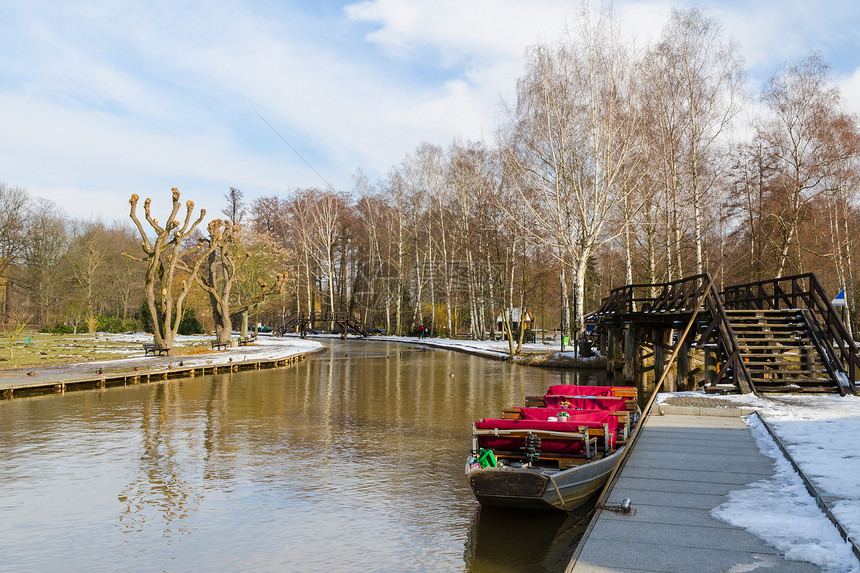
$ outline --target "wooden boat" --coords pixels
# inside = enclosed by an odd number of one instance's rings
[[[500,418],[487,418],[477,421],[473,427],[473,447],[464,469],[475,497],[483,505],[521,508],[572,510],[583,505],[602,488],[621,456],[630,430],[638,413],[636,388],[627,387],[555,385],[543,396],[527,397],[526,406],[504,409]]]

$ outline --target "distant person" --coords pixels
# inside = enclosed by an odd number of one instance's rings
[[[418,338],[420,339],[424,338],[425,330],[425,329],[424,325],[420,325],[418,329]]]

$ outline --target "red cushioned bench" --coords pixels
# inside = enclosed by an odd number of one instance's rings
[[[572,410],[607,410],[616,411],[626,409],[627,406],[624,398],[608,397],[581,397],[550,395],[546,395],[543,400],[546,408],[561,408],[563,403],[568,403],[567,409]]]
[[[603,450],[608,451],[614,448],[619,424],[618,418],[609,411],[573,411],[568,421],[548,421],[544,419],[483,419],[475,423],[475,437],[479,448],[517,452],[524,450],[526,437],[530,432],[541,437],[541,452],[557,454],[580,455],[585,454],[588,458],[593,454],[592,447],[599,436],[603,438]]]

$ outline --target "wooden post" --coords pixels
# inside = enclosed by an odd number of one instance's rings
[[[651,339],[653,350],[654,378],[655,382],[663,376],[665,368],[665,353],[664,340],[668,331],[667,329],[659,328],[653,328],[651,332]],[[669,392],[674,391],[673,384],[668,386],[664,389]]]
[[[695,388],[688,388],[688,382],[687,378],[689,373],[689,351],[690,345],[688,336],[682,341],[680,341],[681,347],[677,359],[676,388],[679,390],[691,390]]]
[[[607,351],[606,355],[608,359],[608,370],[613,370],[619,368],[621,366],[623,358],[623,350],[621,336],[621,326],[613,324],[607,327]]]
[[[713,385],[717,377],[717,348],[710,346],[705,346],[703,350],[704,352],[704,381],[706,386],[710,386]]]
[[[636,327],[632,323],[625,325],[624,354],[624,379],[625,383],[634,383],[636,366],[639,361],[639,351],[636,336]]]

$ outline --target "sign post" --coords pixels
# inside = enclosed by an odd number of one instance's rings
[[[846,301],[845,288],[843,287],[830,303],[835,307],[841,307],[840,317],[843,322],[845,322],[845,309],[847,305]]]
[[[846,307],[846,300],[845,289],[843,288],[830,303],[834,306],[839,306]]]

